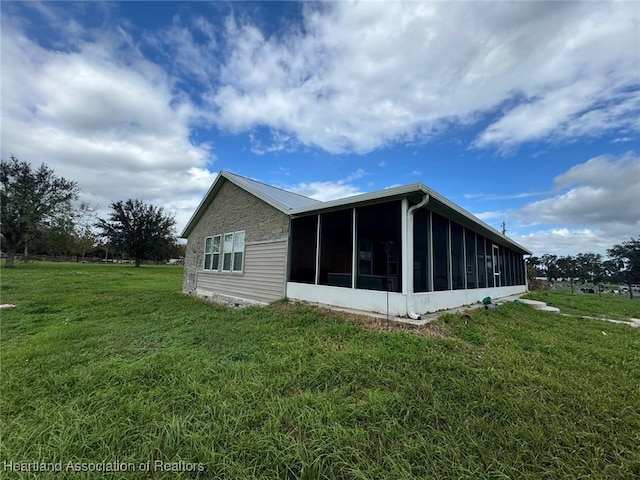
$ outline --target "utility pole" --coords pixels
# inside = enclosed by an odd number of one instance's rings
[[[506,233],[506,223],[503,221],[501,225],[502,225],[502,234],[505,235]]]

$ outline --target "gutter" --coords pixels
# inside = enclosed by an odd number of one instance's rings
[[[414,233],[414,212],[428,204],[431,196],[426,192],[421,202],[409,208],[407,217],[407,241],[408,245],[407,254],[410,258],[410,270],[408,276],[408,284],[406,300],[407,308],[407,315],[414,320],[419,320],[422,315],[415,313],[413,306],[414,282],[413,266],[414,252],[414,245],[413,241]]]

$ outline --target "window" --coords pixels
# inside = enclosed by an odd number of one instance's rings
[[[430,291],[430,276],[429,253],[430,237],[429,233],[430,211],[425,209],[420,209],[414,213],[414,290],[417,292],[423,292]]]
[[[452,221],[450,222],[451,234],[451,251],[452,273],[452,283],[453,289],[465,289],[465,272],[464,237],[464,231],[462,226]]]
[[[449,289],[449,220],[435,213],[432,213],[432,228],[433,262],[433,287],[434,291],[441,291]]]
[[[467,288],[470,289],[477,288],[477,284],[476,280],[477,276],[476,259],[476,233],[466,228],[465,233],[466,261],[467,283]]]
[[[291,223],[291,248],[290,269],[289,278],[291,282],[314,284],[316,273],[316,245],[318,221],[318,215],[304,217],[293,219]]]
[[[488,237],[485,241],[485,258],[487,281],[487,287],[493,288],[494,286],[495,277],[494,272],[494,260],[493,255],[492,244]]]
[[[212,237],[206,237],[205,239],[204,252],[204,259],[203,270],[207,270],[211,269],[212,255]]]
[[[241,272],[243,268],[244,242],[245,232],[240,232],[230,233],[224,234],[224,241],[222,235],[217,235],[205,238],[204,253],[204,259],[203,270],[220,271],[220,257],[222,253],[222,271],[227,272]]]
[[[233,244],[233,233],[228,233],[224,235],[223,252],[223,260],[222,271],[231,271],[232,256]]]
[[[235,272],[241,272],[243,267],[244,241],[245,234],[242,230],[241,232],[235,232],[234,236],[233,245],[233,263],[232,270]]]
[[[213,236],[212,253],[211,269],[217,271],[219,268],[220,246],[221,246],[221,236],[219,235]]]
[[[400,265],[399,260],[402,254],[401,247],[401,201],[390,202],[358,207],[356,211],[357,259],[357,270],[356,287],[362,289],[400,292],[402,290]]]
[[[351,288],[352,284],[353,248],[353,224],[352,209],[321,214],[320,229],[320,265],[319,284]]]

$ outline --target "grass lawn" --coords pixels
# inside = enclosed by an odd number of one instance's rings
[[[636,299],[630,301],[628,294],[624,295],[600,294],[579,294],[573,295],[566,293],[561,293],[550,291],[536,291],[529,294],[527,298],[543,301],[552,306],[560,308],[562,313],[580,316],[602,317],[614,319],[625,320],[632,318],[640,319],[640,300]]]
[[[246,479],[627,479],[640,477],[640,330],[623,325],[538,312],[522,304],[503,305],[495,312],[477,310],[464,317],[446,315],[429,327],[413,332],[375,330],[361,320],[301,305],[280,302],[264,308],[226,310],[180,294],[182,269],[175,267],[18,263],[16,269],[1,271],[1,303],[16,304],[16,308],[1,310],[0,478],[104,479],[195,478]],[[570,313],[638,316],[639,302],[619,298],[605,306],[597,296],[581,296]],[[62,469],[58,472],[20,473],[18,468]],[[554,302],[573,302],[573,297],[553,296]],[[118,469],[127,471],[99,473],[81,470]]]

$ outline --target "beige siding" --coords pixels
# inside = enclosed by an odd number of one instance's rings
[[[197,271],[197,290],[199,294],[213,293],[263,302],[269,302],[285,297],[286,257],[286,241],[250,244],[245,245],[245,255],[244,270],[242,274],[238,274]]]

